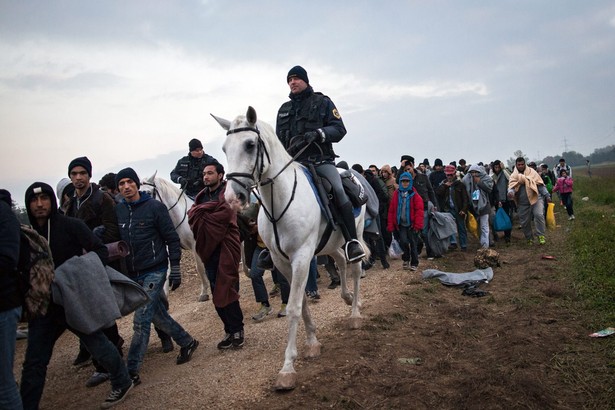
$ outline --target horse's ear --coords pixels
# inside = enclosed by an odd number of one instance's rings
[[[218,123],[222,128],[228,131],[230,127],[230,121],[227,120],[216,116],[210,113],[210,114]]]
[[[153,180],[155,179],[157,174],[157,170],[156,170],[152,177],[152,181]]]
[[[248,122],[251,126],[254,126],[256,124],[257,120],[257,115],[255,109],[251,106],[249,106],[246,114],[246,118]]]

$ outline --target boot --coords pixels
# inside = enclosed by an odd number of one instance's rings
[[[346,242],[344,246],[345,255],[348,262],[353,263],[359,262],[365,256],[365,252],[361,243],[357,239],[355,220],[351,203],[348,202],[339,207],[342,221],[345,229],[342,229]]]

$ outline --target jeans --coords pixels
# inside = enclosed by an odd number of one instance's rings
[[[0,312],[0,347],[1,351],[0,356],[0,409],[13,410],[18,410],[22,409],[22,403],[13,372],[15,352],[17,326],[20,319],[22,307],[20,306]]]
[[[560,197],[567,211],[567,214],[570,216],[574,215],[572,193],[561,193]]]
[[[316,257],[313,257],[310,263],[306,288],[306,291],[311,292],[318,291],[317,281],[317,277],[318,273],[317,268]]]
[[[448,212],[454,216],[456,223],[457,227],[457,231],[459,242],[459,246],[463,249],[467,249],[467,231],[464,217],[459,214],[457,210],[453,209]],[[451,235],[451,244],[456,244],[457,240],[455,239],[455,235]]]
[[[258,258],[260,254],[265,248],[260,247],[256,246],[253,251],[249,273],[250,278],[255,296],[256,302],[261,303],[268,302],[269,299],[267,291],[266,286],[263,279],[264,270],[257,267]]]
[[[489,248],[490,225],[489,222],[489,214],[484,214],[486,215],[481,215],[476,218],[478,223],[480,234],[480,243],[482,248]]]
[[[146,304],[140,307],[134,312],[133,323],[133,330],[134,332],[127,358],[128,371],[132,374],[138,374],[141,365],[148,346],[152,323],[158,328],[167,334],[181,347],[185,347],[191,343],[193,339],[169,314],[161,298],[161,294],[166,278],[166,268],[161,270],[145,273],[137,276],[134,280],[144,288],[150,299]]]
[[[418,237],[418,232],[414,231],[411,227],[405,227],[399,226],[399,243],[403,251],[402,260],[407,262],[410,261],[411,266],[418,266],[419,262],[418,257],[417,247]]]
[[[87,349],[97,361],[109,371],[112,389],[122,389],[132,383],[125,365],[116,348],[100,330],[88,335],[82,333],[68,327],[65,320],[64,310],[61,306],[51,303],[46,315],[30,320],[28,330],[28,341],[22,373],[20,390],[24,409],[38,409],[40,400],[43,392],[48,365],[56,342],[63,332],[67,329],[75,334],[84,342]]]

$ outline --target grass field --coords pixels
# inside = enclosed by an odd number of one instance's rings
[[[592,324],[597,328],[615,326],[615,168],[615,164],[592,168],[592,178],[588,176],[586,170],[580,169],[574,175],[574,190],[573,195],[576,220],[570,233],[569,247],[573,260],[571,271],[578,294],[592,313]]]

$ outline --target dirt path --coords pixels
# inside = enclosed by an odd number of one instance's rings
[[[185,277],[182,287],[171,295],[171,314],[202,343],[190,363],[175,366],[176,351],[164,354],[156,337],[152,337],[141,375],[143,381],[118,408],[137,409],[169,408],[196,409],[208,408],[295,409],[335,408],[340,409],[524,408],[547,409],[612,408],[615,404],[615,374],[605,361],[605,340],[589,339],[584,314],[578,308],[573,289],[560,273],[568,266],[563,246],[567,223],[562,222],[558,230],[548,233],[546,246],[528,246],[517,229],[513,234],[513,244],[507,248],[502,241],[497,246],[503,266],[495,269],[493,282],[481,287],[490,294],[481,298],[462,296],[460,289],[421,279],[421,269],[432,268],[453,272],[471,271],[478,240],[472,239],[469,252],[454,251],[435,261],[421,260],[418,273],[401,270],[401,261],[392,261],[392,269],[371,268],[362,282],[364,326],[358,330],[349,330],[345,319],[350,312],[335,290],[325,289],[328,282],[325,273],[319,281],[322,301],[310,304],[323,348],[320,359],[296,361],[300,385],[293,391],[282,394],[270,390],[283,361],[287,323],[273,314],[258,324],[250,319],[257,309],[249,280],[242,275],[241,289],[246,328],[246,344],[240,351],[218,351],[215,346],[224,334],[211,302],[197,303],[198,279],[189,269],[190,255],[184,254]],[[75,369],[70,365],[77,351],[77,338],[66,332],[58,342],[50,366],[41,408],[66,410],[98,407],[109,392],[109,383],[92,389],[83,387],[93,368]],[[131,333],[131,317],[120,320],[120,331],[128,345]],[[26,341],[18,341],[16,372],[18,378]],[[304,334],[301,327],[297,345],[301,356]],[[271,300],[276,313],[281,300],[275,298]],[[543,254],[555,256],[556,260],[542,259]],[[271,287],[271,277],[266,273],[266,284]]]

